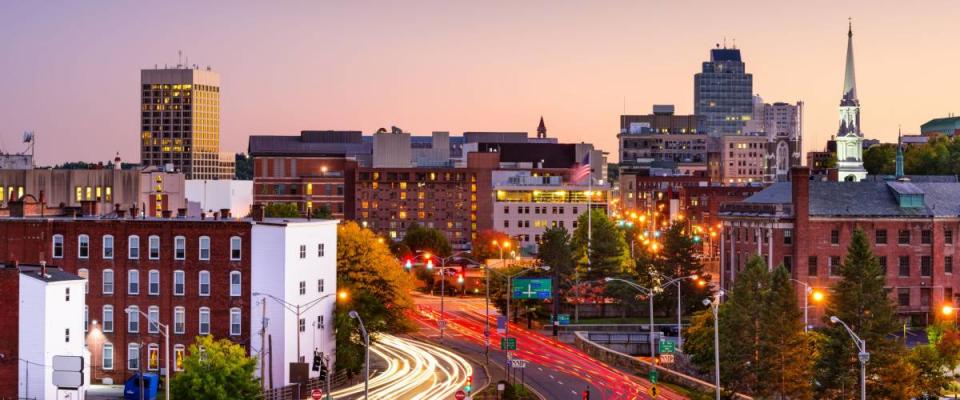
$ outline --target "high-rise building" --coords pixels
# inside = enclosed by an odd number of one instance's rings
[[[788,181],[790,168],[801,165],[802,116],[803,108],[803,102],[798,102],[791,104],[783,102],[764,103],[760,95],[754,96],[753,117],[744,127],[744,134],[765,136],[767,138],[765,170],[764,182]]]
[[[694,76],[694,110],[696,115],[705,117],[702,130],[709,135],[714,137],[731,134],[741,134],[745,123],[750,120],[753,112],[752,85],[752,74],[746,73],[739,49],[720,48],[711,49],[711,60],[702,63],[702,71]]]
[[[852,43],[852,24],[848,31],[848,46],[847,46],[843,93],[839,108],[840,115],[838,132],[836,138],[838,179],[844,181],[859,181],[864,179],[867,173],[863,165],[863,135],[860,128],[860,106],[856,91],[854,61]]]
[[[182,171],[188,179],[232,179],[234,172],[232,156],[227,157],[220,154],[220,80],[218,74],[208,69],[202,70],[179,65],[175,68],[147,69],[141,71],[141,166],[155,166]]]

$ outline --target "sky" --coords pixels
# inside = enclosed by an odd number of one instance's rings
[[[960,3],[953,1],[726,1],[379,1],[209,1],[115,2],[91,1],[3,2],[0,13],[0,150],[11,152],[23,151],[22,131],[36,131],[37,164],[112,159],[117,151],[125,161],[139,161],[139,69],[176,64],[180,50],[192,65],[209,66],[221,75],[221,151],[245,152],[250,134],[295,134],[301,130],[346,129],[371,133],[381,127],[397,126],[412,133],[515,130],[534,132],[542,114],[551,136],[566,142],[589,142],[610,153],[610,161],[616,161],[619,114],[649,114],[652,104],[675,104],[678,114],[693,113],[693,77],[717,42],[740,48],[756,92],[766,101],[805,102],[804,151],[819,150],[837,129],[848,17],[853,19],[857,83],[862,109],[862,128],[868,138],[895,141],[898,125],[907,133],[916,133],[925,121],[960,111],[956,93],[960,92],[960,56],[956,44],[960,38]]]

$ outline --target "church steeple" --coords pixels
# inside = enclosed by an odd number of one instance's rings
[[[540,138],[546,138],[547,129],[546,129],[543,117],[541,116],[538,128],[537,129],[537,137]]]
[[[854,62],[854,57],[852,41],[852,19],[848,26],[848,42],[846,56],[846,61],[844,82],[843,97],[843,101],[857,102],[856,86]]]
[[[862,136],[860,128],[860,105],[857,97],[853,49],[852,40],[852,20],[848,26],[848,41],[847,45],[843,91],[839,109],[840,113],[840,118],[837,136]]]
[[[904,177],[904,158],[902,142],[902,136],[899,126],[898,128],[898,138],[896,158],[895,177],[899,179]]]

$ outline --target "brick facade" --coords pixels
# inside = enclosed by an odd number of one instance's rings
[[[0,353],[4,356],[0,361],[0,398],[17,398],[18,385],[19,347],[19,331],[18,327],[19,319],[19,285],[20,273],[17,268],[0,268],[0,293],[3,293],[5,304],[10,306],[0,307]]]
[[[293,156],[271,157],[254,155],[254,204],[293,203],[305,215],[308,209],[318,209],[325,204],[336,218],[355,219],[355,184],[358,165],[357,161],[341,156]]]

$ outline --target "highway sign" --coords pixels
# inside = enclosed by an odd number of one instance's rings
[[[569,325],[570,321],[570,315],[568,314],[558,314],[557,318],[559,323],[559,325]]]
[[[508,338],[501,338],[501,342],[500,344],[501,350],[517,350],[517,345],[516,338],[510,337]]]
[[[463,400],[466,398],[466,394],[465,392],[461,390],[456,392],[455,397],[458,400]]]
[[[656,384],[655,384],[651,386],[649,390],[649,393],[651,397],[656,398],[658,393],[658,389]]]
[[[670,354],[675,353],[676,346],[675,342],[668,340],[660,340],[659,343],[659,353],[666,353]]]
[[[323,396],[323,391],[320,389],[313,389],[311,393],[311,398],[314,400],[321,400]]]
[[[526,367],[528,362],[529,361],[522,359],[516,358],[511,360],[512,367],[515,368],[519,368],[521,369]]]
[[[648,377],[650,381],[650,382],[656,384],[658,381],[658,373],[656,369],[649,370]]]
[[[502,334],[506,333],[506,317],[504,316],[498,316],[497,319],[497,333]]]
[[[514,278],[512,286],[512,298],[517,299],[537,299],[542,300],[551,298],[552,286],[552,280],[548,278]]]
[[[674,363],[674,354],[662,354],[660,357],[661,362],[666,364],[670,364]]]

